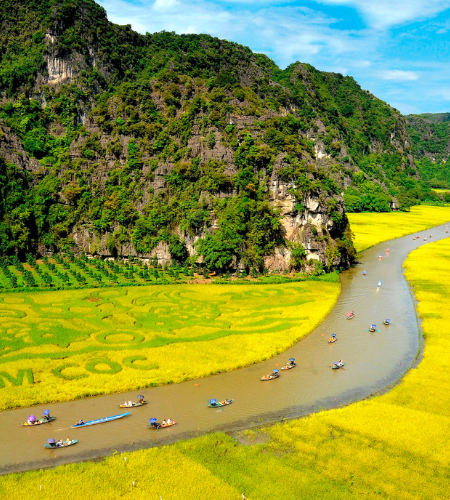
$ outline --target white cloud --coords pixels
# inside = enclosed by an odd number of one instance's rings
[[[383,70],[378,72],[378,76],[383,79],[386,80],[403,81],[401,82],[410,81],[414,81],[419,79],[419,75],[414,71],[398,70]]]
[[[367,24],[376,29],[383,29],[402,24],[419,20],[428,19],[450,8],[450,0],[399,0],[395,1],[389,0],[313,0],[318,3],[334,5],[350,6],[356,8],[363,16]]]
[[[176,7],[180,3],[176,0],[155,0],[154,5],[153,3],[153,8],[158,11],[165,11],[170,10],[174,7]]]

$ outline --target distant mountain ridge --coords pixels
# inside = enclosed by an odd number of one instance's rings
[[[437,188],[450,188],[450,113],[425,113],[423,114],[406,116],[409,134],[411,139],[413,153],[420,171],[422,179],[432,187]]]
[[[243,46],[204,35],[176,35],[168,32],[140,35],[128,27],[108,22],[104,9],[91,0],[5,0],[0,17],[0,96],[0,175],[4,182],[0,192],[0,253],[44,252],[63,247],[104,255],[156,256],[160,261],[191,259],[217,271],[237,267],[329,269],[347,265],[354,255],[343,200],[351,210],[388,210],[398,202],[406,207],[420,197],[420,182],[403,116],[362,88],[350,77],[318,71],[310,65],[296,63],[281,71],[272,60]]]
[[[444,123],[450,121],[450,115],[449,111],[444,113],[424,113],[413,115],[415,114],[407,116],[407,118],[412,117],[416,117],[427,120],[434,124]]]

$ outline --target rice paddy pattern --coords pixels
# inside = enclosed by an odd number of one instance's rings
[[[0,298],[0,408],[29,405],[33,403],[66,400],[84,396],[133,389],[196,378],[250,364],[274,355],[289,347],[321,321],[333,305],[339,292],[339,284],[322,282],[307,282],[282,285],[256,285],[228,286],[198,285],[146,287],[7,294]]]

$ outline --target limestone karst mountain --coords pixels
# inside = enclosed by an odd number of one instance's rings
[[[0,16],[0,179],[0,253],[40,253],[62,247],[103,255],[157,256],[161,261],[193,259],[219,270],[240,266],[275,269],[348,266],[354,252],[344,206],[344,193],[351,210],[387,210],[398,201],[403,207],[416,199],[418,179],[405,122],[400,113],[361,88],[351,77],[317,71],[311,65],[296,63],[281,71],[269,58],[237,44],[205,35],[178,35],[166,32],[140,35],[127,26],[110,24],[103,9],[91,0],[5,0]]]

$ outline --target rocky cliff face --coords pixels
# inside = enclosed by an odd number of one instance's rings
[[[263,267],[271,271],[281,271],[292,270],[292,253],[288,243],[300,244],[305,250],[305,269],[314,269],[315,263],[320,263],[330,269],[348,267],[352,258],[351,254],[336,251],[335,241],[329,235],[340,235],[346,230],[346,220],[343,199],[339,198],[338,211],[345,223],[337,224],[329,214],[321,198],[315,194],[308,194],[304,200],[305,211],[298,213],[295,208],[297,203],[295,197],[289,192],[296,187],[293,183],[288,183],[280,180],[275,177],[270,186],[270,200],[274,207],[280,208],[282,229],[285,244],[275,247],[272,253],[264,257]],[[108,246],[108,233],[100,237],[85,226],[77,227],[70,235],[76,245],[78,252],[100,255],[106,257],[114,256]],[[170,252],[168,242],[160,241],[151,252],[138,253],[130,241],[125,241],[117,250],[119,255],[123,257],[134,256],[148,259],[156,257],[160,264],[171,263],[173,258]],[[202,263],[203,259],[197,255],[196,242],[219,228],[217,222],[199,232],[195,236],[188,234],[176,227],[175,232],[185,244],[189,255],[195,262]],[[232,264],[232,268],[246,268],[245,263],[236,257]],[[38,252],[44,254],[48,252],[48,248],[40,246]],[[229,193],[222,193],[222,197],[228,197]]]

